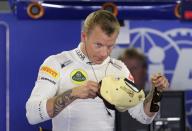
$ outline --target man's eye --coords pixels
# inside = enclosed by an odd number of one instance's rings
[[[95,46],[99,48],[103,46],[99,43],[94,44],[97,45]]]

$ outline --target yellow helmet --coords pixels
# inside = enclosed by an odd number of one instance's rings
[[[130,81],[126,78],[122,77],[109,76],[105,76],[100,83],[100,95],[103,99],[105,104],[109,105],[112,107],[111,109],[115,108],[116,109],[121,112],[128,110],[128,108],[132,107],[136,105],[145,99],[145,95],[143,90],[141,90],[139,91],[134,83]]]

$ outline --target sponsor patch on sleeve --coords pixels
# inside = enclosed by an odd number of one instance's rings
[[[42,66],[40,70],[41,71],[49,75],[54,78],[58,78],[59,74],[58,72],[50,67],[46,66]]]
[[[56,85],[56,82],[55,81],[45,77],[40,77],[37,79],[42,80],[44,80],[49,82],[55,85]]]

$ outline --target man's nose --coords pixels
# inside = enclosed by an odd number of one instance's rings
[[[109,55],[109,51],[107,47],[103,47],[103,48],[100,53],[101,57],[104,58],[108,56]]]

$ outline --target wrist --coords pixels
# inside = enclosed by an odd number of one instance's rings
[[[77,98],[79,98],[78,91],[78,87],[76,87],[72,89],[72,91],[71,96]]]

